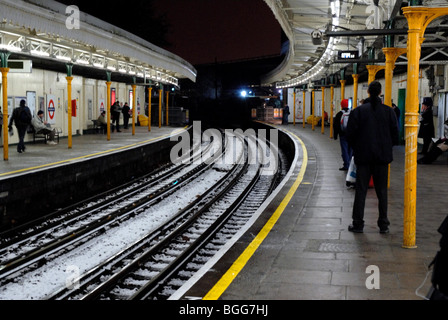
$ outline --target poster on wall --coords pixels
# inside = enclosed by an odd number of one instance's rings
[[[14,106],[14,98],[12,97],[8,97],[8,115],[11,116],[13,112]]]
[[[297,100],[296,98],[296,108],[297,112],[296,115],[296,119],[301,120],[303,120],[303,111],[302,102]]]
[[[39,96],[38,101],[38,105],[39,109],[37,110],[41,111],[40,110],[44,112],[45,115],[45,98],[41,96]]]
[[[106,113],[106,123],[107,121],[108,114],[107,113],[106,103],[104,99],[99,99],[98,108],[99,106],[99,111],[98,115],[100,115],[104,110]]]
[[[27,91],[27,104],[30,110],[33,117],[37,115],[36,104],[36,92],[31,91]]]
[[[136,114],[140,115],[141,113],[140,100],[138,96],[137,98],[137,111],[138,113]]]
[[[105,100],[103,99],[99,99],[99,114],[101,114],[101,112],[106,111]]]
[[[20,102],[21,100],[25,100],[26,102],[27,98],[25,97],[14,97],[14,109],[21,107],[20,106]]]
[[[48,122],[49,123],[53,125],[56,124],[56,97],[53,95],[47,95],[47,101],[46,110],[47,108],[46,118]]]

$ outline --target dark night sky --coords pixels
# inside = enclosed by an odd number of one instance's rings
[[[281,29],[272,12],[263,0],[154,0],[154,7],[161,13],[165,12],[172,27],[166,39],[173,45],[165,48],[193,64],[213,63],[215,59],[219,62],[275,55],[280,55],[281,39]]]
[[[125,2],[121,1],[109,1],[107,6],[102,2],[94,2],[90,0],[59,0],[66,5],[73,4],[79,6],[80,10],[120,27],[135,34],[140,30],[142,39],[149,33],[153,34],[145,39],[181,57],[194,65],[212,63],[216,61],[222,62],[279,55],[281,48],[281,29],[272,12],[263,0],[133,0]],[[159,42],[158,34],[162,34],[166,31],[163,37],[168,43]],[[167,30],[164,25],[159,21],[166,22]]]

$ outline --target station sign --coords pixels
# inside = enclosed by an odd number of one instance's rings
[[[10,69],[9,73],[32,73],[32,60],[8,60],[8,68]]]
[[[49,121],[47,122],[54,125],[56,122],[56,107],[55,105],[56,101],[56,97],[53,95],[47,95],[47,112],[46,119]]]
[[[338,51],[338,59],[341,60],[351,60],[358,59],[359,57],[359,51],[351,50],[347,50],[345,51]]]

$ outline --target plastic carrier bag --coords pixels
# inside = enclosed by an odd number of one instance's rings
[[[354,161],[354,157],[352,157],[349,168],[347,174],[346,178],[346,182],[355,183],[356,181],[356,166]]]

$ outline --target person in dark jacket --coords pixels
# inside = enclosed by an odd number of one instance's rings
[[[26,148],[24,142],[24,138],[28,127],[31,123],[32,118],[30,109],[26,105],[26,100],[20,100],[20,106],[14,110],[11,117],[9,123],[9,127],[10,132],[12,129],[12,124],[14,123],[18,131],[19,138],[19,142],[17,146],[17,152],[20,153],[25,152]]]
[[[121,132],[119,127],[121,108],[118,100],[112,105],[111,110],[112,128],[112,133],[116,129],[117,132]]]
[[[349,231],[359,233],[363,233],[364,223],[364,216],[365,200],[371,176],[373,176],[373,180],[378,202],[379,215],[377,223],[381,233],[388,233],[390,223],[387,216],[388,198],[387,192],[388,172],[388,166],[393,160],[393,146],[399,144],[399,136],[396,115],[392,108],[383,104],[379,97],[382,89],[381,84],[377,81],[373,81],[368,88],[369,97],[364,104],[351,111],[347,129],[347,139],[354,152],[354,159],[356,166],[356,174],[355,197],[352,216],[353,224],[348,227]]]
[[[427,154],[430,144],[432,140],[435,136],[434,130],[433,113],[433,102],[431,97],[425,97],[422,102],[421,115],[420,127],[418,135],[418,138],[423,138],[423,147],[420,153],[424,155]]]
[[[124,107],[123,105],[122,111],[124,122],[124,129],[128,129],[130,116],[130,108],[127,102],[125,102]]]
[[[341,125],[341,120],[343,115],[345,114],[348,116],[350,113],[349,107],[349,103],[347,99],[341,100],[341,106],[342,110],[337,113],[335,117],[333,122],[333,126],[334,140],[337,140],[339,136],[341,150],[341,154],[343,162],[343,166],[339,170],[343,171],[347,171],[349,168],[353,152],[347,141],[346,137],[346,133],[343,129]]]

